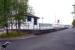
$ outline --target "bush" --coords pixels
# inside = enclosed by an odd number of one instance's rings
[[[73,27],[75,27],[75,18],[72,23]]]

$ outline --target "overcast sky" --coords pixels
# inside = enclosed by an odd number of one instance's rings
[[[43,21],[45,23],[52,23],[52,24],[56,23],[59,18],[61,24],[71,24],[73,17],[73,15],[71,13],[73,10],[72,4],[74,4],[74,0],[29,0],[29,3],[33,8],[36,16],[40,17],[39,23],[40,22],[42,22],[42,16],[44,18]]]

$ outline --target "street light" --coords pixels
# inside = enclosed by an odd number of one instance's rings
[[[42,23],[43,25],[43,20],[44,18],[42,16]]]

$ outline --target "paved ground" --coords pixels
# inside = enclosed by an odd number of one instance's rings
[[[75,50],[75,29],[69,29],[61,31],[60,31],[47,34],[42,35],[38,35],[40,36],[33,38],[35,37],[27,39],[23,40],[25,39],[19,40],[13,40],[9,41],[12,43],[7,47],[7,50]]]

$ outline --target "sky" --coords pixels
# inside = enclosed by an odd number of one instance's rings
[[[33,9],[34,14],[40,18],[39,21],[41,24],[42,22],[45,23],[53,24],[57,23],[57,20],[60,20],[60,24],[70,24],[71,25],[73,18],[72,12],[73,10],[73,6],[72,5],[74,4],[74,0],[29,0],[29,4]],[[43,19],[42,20],[42,18],[43,18]]]

